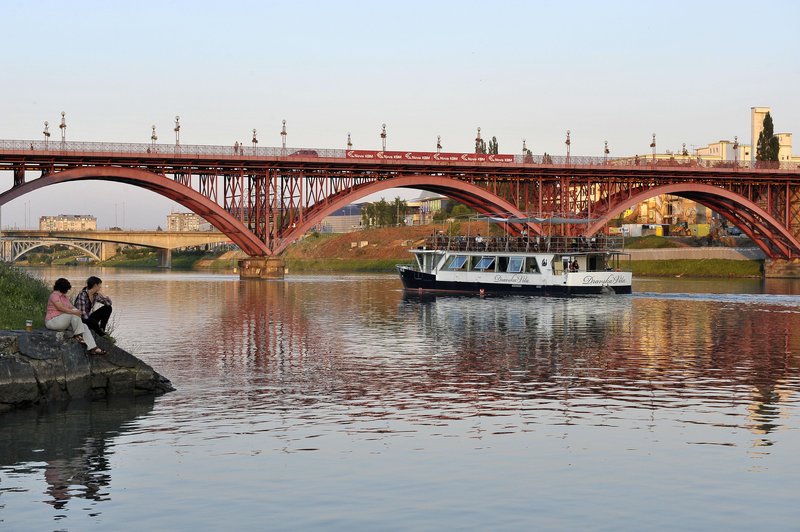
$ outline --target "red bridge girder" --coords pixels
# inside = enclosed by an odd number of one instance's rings
[[[0,205],[29,192],[58,183],[85,180],[108,180],[145,188],[176,201],[205,218],[251,256],[276,255],[329,214],[361,197],[390,188],[416,188],[446,195],[485,214],[500,216],[557,213],[586,217],[597,220],[590,226],[564,228],[570,234],[593,234],[624,209],[658,194],[681,195],[711,208],[742,229],[770,258],[800,258],[800,171],[797,167],[781,168],[702,167],[696,164],[641,164],[573,157],[589,164],[539,164],[525,163],[356,160],[341,157],[293,156],[212,156],[193,153],[107,153],[71,151],[0,150],[0,170],[13,171],[13,187],[0,195]],[[523,227],[513,224],[508,230],[518,233]],[[528,230],[541,233],[541,227],[531,225]],[[25,179],[31,173],[39,174],[32,180]]]

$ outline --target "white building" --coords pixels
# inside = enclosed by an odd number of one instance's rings
[[[200,216],[191,212],[185,212],[183,213],[172,213],[167,216],[167,231],[172,232],[186,232],[209,231],[211,230],[211,225]]]
[[[63,214],[56,216],[42,216],[39,220],[39,231],[95,231],[97,227],[96,217],[89,215],[70,215]]]

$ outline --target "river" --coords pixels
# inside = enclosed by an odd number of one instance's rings
[[[115,306],[114,335],[120,344],[170,378],[178,391],[134,404],[98,403],[0,415],[0,530],[408,530],[655,529],[798,530],[800,507],[800,281],[649,279],[635,281],[633,295],[571,298],[501,297],[405,297],[394,275],[289,276],[284,282],[241,282],[234,275],[72,269],[36,271],[49,282],[64,274],[78,287],[89,274],[99,274]]]

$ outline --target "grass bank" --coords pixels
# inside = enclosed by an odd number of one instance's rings
[[[144,249],[137,249],[118,254],[110,259],[99,263],[100,266],[131,268],[140,268],[151,269],[160,267],[159,253],[155,251]],[[172,253],[172,269],[185,270],[193,269],[196,263],[203,260],[214,259],[218,257],[218,254],[210,253],[203,251],[178,251]]]
[[[409,264],[412,262],[396,259],[287,259],[285,262],[290,274],[301,273],[338,272],[347,273],[390,273],[396,271],[395,265],[403,263]]]
[[[12,266],[0,263],[0,312],[0,329],[24,329],[26,320],[32,319],[35,327],[43,327],[47,300],[51,290],[42,280],[32,277],[23,271]]]
[[[691,277],[761,277],[763,273],[762,261],[747,260],[704,259],[702,260],[682,259],[674,260],[651,260],[631,261],[631,270],[635,276],[673,276],[677,275]]]

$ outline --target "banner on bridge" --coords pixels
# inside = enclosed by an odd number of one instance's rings
[[[449,153],[435,152],[382,151],[360,150],[346,150],[346,157],[353,159],[383,161],[387,160],[406,161],[454,162],[491,162],[514,163],[514,155],[504,154]]]

